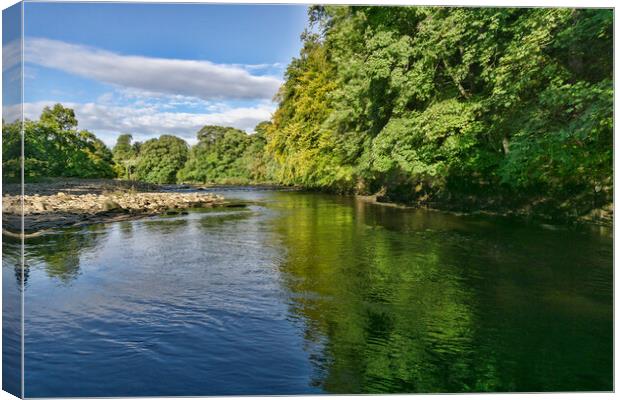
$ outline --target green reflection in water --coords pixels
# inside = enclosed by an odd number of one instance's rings
[[[100,224],[85,227],[64,229],[48,234],[27,239],[25,245],[25,258],[28,264],[40,264],[44,266],[46,273],[49,277],[55,278],[65,284],[69,283],[79,275],[80,271],[80,260],[82,256],[92,253],[93,249],[107,236],[107,231],[105,225]]]
[[[218,212],[205,213],[205,216],[200,218],[199,225],[203,228],[207,229],[211,227],[216,227],[223,224],[234,222],[238,222],[246,220],[251,217],[253,213],[249,211],[231,211],[223,212]]]
[[[309,195],[289,197],[282,203],[282,216],[274,222],[289,256],[282,268],[293,297],[292,314],[305,319],[307,347],[316,349],[312,357],[320,372],[314,384],[335,393],[446,392],[584,390],[612,390],[611,246],[600,246],[589,236],[570,231],[547,231],[505,220],[457,217],[445,214],[383,208],[352,200]]]
[[[153,234],[164,234],[162,235],[171,234],[181,231],[188,228],[189,224],[186,218],[173,216],[175,217],[160,217],[153,220],[147,220],[141,221],[144,228],[149,232]]]

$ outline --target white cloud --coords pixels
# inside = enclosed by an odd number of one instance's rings
[[[2,70],[6,71],[16,66],[21,65],[21,59],[22,55],[21,48],[21,40],[16,39],[4,44],[3,43],[2,56]]]
[[[102,95],[97,98],[98,103],[107,105],[130,104],[135,107],[140,106],[153,106],[159,108],[160,110],[182,108],[200,111],[206,110],[212,112],[219,111],[229,108],[224,101],[209,101],[197,97],[181,95],[164,94],[137,89],[129,88],[116,88],[113,92],[109,92]]]
[[[16,104],[8,105],[4,104],[2,108],[2,118],[4,122],[8,123],[12,123],[21,120],[22,111],[21,110],[21,104]]]
[[[77,75],[112,84],[152,92],[197,97],[205,100],[220,99],[272,99],[281,84],[280,79],[270,76],[256,76],[248,72],[249,68],[245,68],[235,65],[216,64],[205,60],[187,60],[158,58],[117,54],[109,51],[43,38],[27,38],[24,45],[25,61],[47,67],[57,69]]]
[[[2,45],[2,65],[3,81],[5,85],[5,92],[19,93],[22,77],[22,63],[21,40],[13,40]]]
[[[132,107],[92,103],[77,103],[63,102],[64,106],[74,109],[78,120],[80,129],[86,129],[93,132],[108,145],[113,145],[119,133],[131,133],[137,141],[159,136],[163,134],[171,134],[179,136],[191,143],[195,143],[195,137],[198,130],[205,125],[215,125],[230,126],[251,132],[258,122],[270,119],[275,107],[272,102],[263,102],[254,107],[224,108],[217,112],[207,113],[163,112],[156,106]],[[39,101],[24,104],[24,117],[29,119],[36,120],[45,106],[54,105],[55,101]],[[5,114],[14,115],[19,109],[5,106]]]

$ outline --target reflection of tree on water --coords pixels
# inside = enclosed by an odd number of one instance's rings
[[[93,250],[108,233],[102,224],[90,226],[72,229],[65,229],[54,233],[31,238],[27,239],[25,245],[25,256],[27,263],[33,266],[39,263],[42,264],[48,276],[56,278],[64,283],[68,283],[75,279],[79,274],[81,256]]]
[[[118,227],[123,239],[129,239],[132,237],[133,233],[133,227],[134,222],[132,221],[124,221],[118,223]]]
[[[182,229],[186,229],[189,225],[186,218],[172,217],[163,217],[153,220],[148,220],[142,221],[142,226],[148,231],[152,233],[165,234],[171,234],[178,231]]]
[[[199,220],[200,227],[204,228],[208,228],[218,226],[229,222],[233,222],[245,220],[252,216],[252,212],[246,211],[231,211],[229,212],[218,212],[208,213],[203,217]]]
[[[518,236],[509,241],[498,239],[498,229],[483,230],[484,221],[464,226],[461,218],[437,214],[425,220],[401,211],[382,208],[354,207],[320,199],[315,196],[295,196],[282,203],[285,208],[275,225],[289,256],[283,266],[284,280],[294,300],[291,312],[305,321],[308,350],[318,372],[315,384],[330,392],[341,393],[448,392],[579,389],[604,386],[607,371],[604,364],[589,382],[577,379],[583,362],[592,365],[594,358],[583,351],[577,357],[570,347],[587,337],[587,333],[565,332],[574,322],[545,310],[539,313],[519,310],[542,304],[537,296],[528,296],[536,285],[524,279],[528,276],[538,279],[540,267],[528,273],[519,267],[532,256],[525,250],[533,246],[529,242],[516,253],[509,247],[518,242]],[[548,291],[560,291],[565,283],[558,264],[555,280],[540,276]],[[549,328],[561,332],[562,348],[543,338]],[[518,286],[506,304],[497,305],[498,299],[504,299],[506,281]],[[593,339],[581,344],[595,354],[603,354]],[[547,366],[535,373],[529,368],[535,364]],[[560,372],[552,366],[570,365]],[[554,240],[546,236],[543,241],[549,245]],[[532,232],[519,232],[527,238]],[[541,320],[528,321],[534,315]]]
[[[16,396],[20,395],[21,370],[22,328],[21,320],[22,314],[22,292],[21,240],[3,235],[2,240],[2,260],[3,268],[9,273],[12,269],[18,282],[14,283],[9,274],[3,275],[2,292],[2,376],[3,381],[2,390],[9,391]],[[28,275],[28,268],[24,272],[24,281]]]
[[[365,224],[352,207],[333,204],[330,208],[319,202],[313,205],[317,197],[299,197],[298,204],[291,204],[290,215],[280,221],[279,230],[289,254],[284,270],[291,275],[288,284],[296,297],[294,312],[305,316],[308,321],[308,339],[326,337],[325,355],[316,358],[329,360],[319,384],[330,392],[349,393],[455,391],[455,385],[461,384],[465,375],[469,376],[471,366],[459,362],[459,354],[469,349],[473,330],[469,294],[450,276],[440,278],[441,244],[424,241],[413,236],[405,239],[402,235]]]
[[[30,272],[30,268],[27,263],[22,270],[21,259],[21,243],[19,239],[4,235],[2,237],[3,252],[2,250],[3,263],[13,268],[18,287],[21,291],[22,283],[26,285]]]
[[[23,287],[25,287],[28,281],[28,280],[30,273],[30,267],[28,264],[24,264],[23,269],[20,264],[16,264],[14,268],[14,271],[17,282],[20,289],[21,290],[23,283]]]

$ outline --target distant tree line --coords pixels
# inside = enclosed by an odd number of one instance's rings
[[[204,126],[197,134],[198,143],[190,147],[185,140],[169,134],[142,142],[134,141],[131,134],[120,134],[111,150],[91,132],[77,129],[78,122],[72,109],[57,104],[52,107],[46,107],[37,121],[27,120],[23,123],[24,133],[24,173],[26,182],[49,177],[100,178],[116,178],[154,183],[190,182],[195,183],[230,183],[241,184],[263,182],[268,179],[267,168],[269,158],[265,151],[266,140],[264,134],[269,122],[262,122],[255,127],[256,132],[250,135],[236,128],[217,126]],[[7,123],[3,122],[3,179],[8,182],[20,181],[21,122]]]
[[[241,184],[265,182],[267,178],[266,166],[269,161],[264,151],[266,142],[264,135],[265,127],[270,123],[264,122],[255,127],[255,133],[249,135],[245,132],[235,128],[218,126],[204,126],[197,134],[198,143],[191,147],[183,140],[175,136],[163,135],[158,138],[148,140],[143,143],[137,142],[132,143],[132,136],[128,134],[120,135],[112,151],[116,171],[119,178],[145,181],[152,183],[224,183]]]
[[[285,80],[277,96],[278,107],[271,121],[261,122],[252,135],[231,127],[206,126],[197,133],[197,144],[190,147],[181,139],[169,135],[134,144],[130,135],[121,135],[111,152],[88,131],[79,131],[72,111],[58,105],[44,110],[39,121],[26,121],[26,176],[112,176],[158,183],[189,182],[247,183],[269,182],[351,193],[376,194],[388,201],[457,204],[461,207],[478,207],[484,202],[510,205],[545,204],[553,208],[567,206],[577,213],[612,202],[613,112],[613,11],[604,9],[395,7],[359,6],[313,6],[309,8],[309,28],[302,36],[303,48],[286,69]],[[15,174],[15,146],[10,144],[3,149],[4,169]],[[2,132],[12,132],[20,127],[4,124]]]

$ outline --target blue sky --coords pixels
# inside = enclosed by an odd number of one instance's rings
[[[74,108],[81,127],[93,131],[109,145],[113,144],[119,133],[132,133],[137,141],[164,134],[177,134],[192,143],[197,130],[204,124],[230,125],[249,131],[256,123],[269,118],[275,107],[272,100],[283,78],[284,69],[293,57],[298,55],[301,45],[299,36],[307,24],[306,6],[298,5],[134,4],[96,3],[32,3],[24,4],[25,35],[24,50],[25,58],[24,113],[27,118],[36,118],[44,105],[60,102]]]

